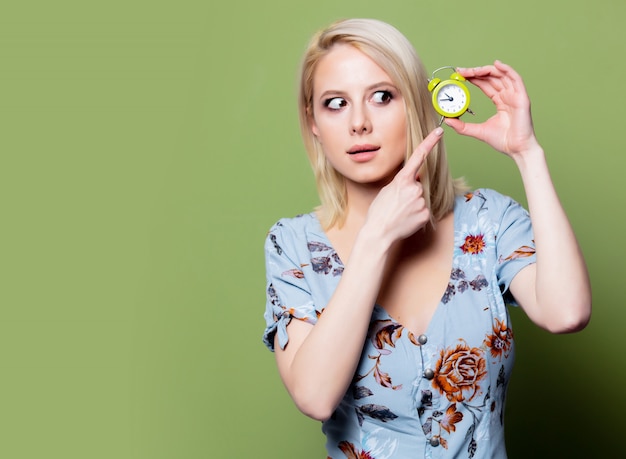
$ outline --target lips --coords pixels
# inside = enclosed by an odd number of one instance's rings
[[[348,150],[347,153],[352,155],[362,153],[374,152],[379,150],[381,146],[372,145],[368,144],[364,144],[362,145],[355,145]]]

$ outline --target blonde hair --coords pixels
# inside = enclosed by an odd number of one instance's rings
[[[425,68],[408,39],[394,27],[382,21],[371,19],[349,19],[336,22],[314,35],[304,55],[301,66],[298,108],[302,135],[308,156],[313,169],[321,204],[319,210],[322,226],[326,229],[344,223],[347,204],[347,197],[344,177],[333,168],[327,160],[321,145],[311,129],[311,118],[313,114],[313,82],[318,63],[337,44],[349,44],[368,56],[387,73],[403,96],[407,118],[407,158],[428,133],[438,125],[438,117],[432,106]],[[424,195],[434,222],[440,219],[453,209],[455,195],[467,190],[462,180],[453,180],[449,171],[443,140],[441,140],[428,157],[420,171],[420,179],[424,189]]]

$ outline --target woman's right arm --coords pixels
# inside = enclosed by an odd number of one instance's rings
[[[305,414],[315,419],[326,420],[331,416],[351,383],[359,361],[367,334],[373,306],[376,302],[389,252],[394,243],[413,234],[429,222],[430,214],[425,202],[421,185],[416,179],[417,173],[426,157],[441,137],[443,130],[438,128],[426,137],[391,183],[383,188],[370,206],[365,223],[356,237],[339,283],[332,297],[314,326],[300,320],[291,320],[288,326],[289,341],[283,350],[276,342],[275,351],[278,368],[284,384],[299,409]]]

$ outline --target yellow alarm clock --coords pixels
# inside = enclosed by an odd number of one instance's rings
[[[428,84],[429,91],[432,92],[432,102],[435,109],[443,118],[457,118],[461,116],[466,112],[473,113],[469,108],[470,100],[470,94],[467,86],[462,82],[467,81],[463,76],[456,72],[454,67],[448,66],[434,70]],[[434,77],[435,73],[444,69],[451,69],[454,71],[447,80],[442,80]]]

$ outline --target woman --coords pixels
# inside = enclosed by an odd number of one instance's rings
[[[312,213],[278,221],[267,235],[266,256],[268,278],[265,343],[275,353],[280,376],[300,411],[322,422],[331,458],[506,457],[502,422],[506,389],[512,369],[514,350],[510,320],[505,303],[519,304],[534,323],[556,334],[581,330],[590,318],[591,293],[586,267],[571,227],[554,190],[542,149],[534,135],[528,97],[519,74],[504,63],[456,70],[485,93],[494,102],[497,113],[483,124],[469,124],[459,119],[444,120],[455,131],[481,140],[516,161],[525,187],[530,214],[512,200],[488,188],[469,192],[449,175],[438,117],[431,105],[424,68],[407,39],[393,27],[380,21],[355,19],[336,22],[313,37],[302,64],[299,107],[303,137],[316,178],[322,206]]]

